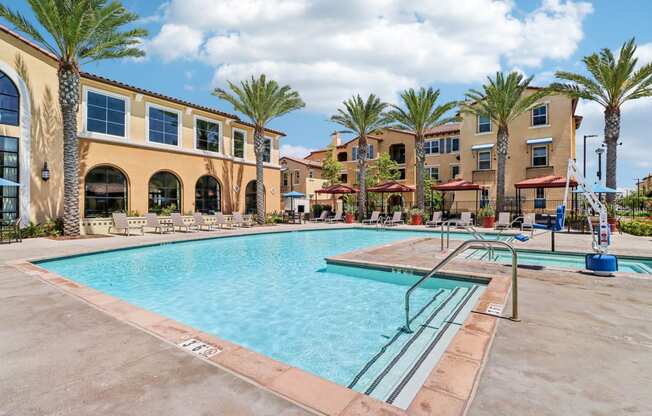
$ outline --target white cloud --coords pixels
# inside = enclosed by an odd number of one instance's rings
[[[364,94],[373,92],[392,102],[402,88],[435,83],[461,83],[482,81],[486,75],[502,68],[504,64],[530,72],[548,59],[566,59],[572,55],[583,35],[582,20],[593,10],[589,3],[567,0],[545,0],[531,13],[521,13],[511,0],[350,0],[344,3],[320,0],[172,0],[167,9],[166,22],[150,44],[148,50],[168,60],[195,57],[215,68],[214,83],[218,85],[264,71],[282,83],[288,83],[302,94],[309,109],[330,114],[344,99],[357,92]]]
[[[310,148],[303,146],[286,144],[282,144],[280,150],[280,156],[287,156],[297,158],[303,158],[307,156],[311,152],[315,150],[315,149]]]
[[[652,62],[652,43],[643,44],[638,46],[636,53],[636,57],[639,59],[637,64],[639,67]]]

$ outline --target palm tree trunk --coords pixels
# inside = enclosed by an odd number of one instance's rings
[[[497,151],[496,149],[497,157],[496,182],[496,207],[495,212],[497,216],[499,212],[504,211],[505,191],[505,179],[506,163],[509,141],[509,132],[507,126],[500,126],[497,133]]]
[[[79,104],[80,78],[78,71],[70,65],[62,65],[58,71],[59,89],[59,102],[61,107],[63,123],[63,143],[64,209],[63,217],[64,235],[69,236],[78,236],[80,231],[79,188],[79,162],[77,128],[77,113]]]
[[[420,210],[425,210],[425,192],[424,185],[425,157],[424,140],[423,136],[417,132],[415,145],[416,151],[416,189],[417,205]]]
[[[256,127],[254,133],[254,149],[256,161],[256,198],[257,220],[259,224],[265,224],[265,201],[264,178],[264,169],[263,158],[265,143],[264,131],[261,127]]]
[[[358,204],[358,220],[361,221],[366,218],[366,166],[368,145],[366,136],[361,135],[358,142],[358,181],[359,185]]]
[[[605,125],[604,136],[607,147],[606,168],[606,186],[617,190],[617,150],[620,132],[620,109],[611,109],[609,108],[605,110]],[[607,202],[610,204],[614,204],[615,194],[607,194]]]

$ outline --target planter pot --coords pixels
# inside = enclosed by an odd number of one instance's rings
[[[618,230],[617,226],[618,220],[615,218],[608,218],[608,224],[610,225],[610,229],[612,233],[617,231]]]
[[[482,226],[485,228],[494,228],[495,222],[495,218],[493,217],[483,217],[482,220]]]
[[[411,215],[411,224],[414,225],[422,225],[423,223],[423,218],[421,214],[413,214],[415,215]]]
[[[344,216],[345,223],[346,223],[350,224],[354,222],[354,214],[352,213],[346,213]]]

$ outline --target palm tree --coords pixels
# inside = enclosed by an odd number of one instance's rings
[[[426,89],[422,87],[417,91],[410,89],[404,91],[401,96],[405,109],[392,105],[393,110],[389,112],[389,117],[399,125],[397,127],[415,132],[416,166],[416,176],[417,205],[420,210],[425,210],[425,197],[424,182],[425,160],[424,138],[428,130],[453,121],[458,121],[459,117],[444,117],[445,114],[457,106],[457,101],[449,102],[436,106],[441,91],[430,88]]]
[[[338,109],[337,114],[330,117],[332,121],[346,128],[344,132],[355,133],[358,137],[358,181],[359,185],[358,204],[358,215],[360,220],[364,219],[366,215],[366,168],[368,152],[367,136],[389,125],[390,121],[385,112],[388,105],[380,100],[376,95],[370,94],[365,102],[360,95],[356,95],[348,99],[343,102],[344,109]]]
[[[138,16],[128,11],[118,1],[92,0],[58,1],[48,0],[27,0],[44,31],[36,27],[23,15],[0,4],[0,15],[17,29],[30,37],[58,59],[59,102],[61,107],[63,126],[64,200],[64,234],[70,236],[79,235],[80,229],[79,196],[79,164],[77,126],[77,114],[80,98],[80,66],[85,63],[108,59],[143,56],[144,52],[137,47],[142,37],[147,36],[147,32],[142,29],[128,29],[121,32],[120,28],[136,20]]]
[[[265,151],[265,126],[273,119],[298,109],[303,108],[305,104],[300,97],[298,92],[294,91],[287,85],[281,87],[275,80],[267,80],[264,74],[257,79],[252,76],[250,80],[242,81],[239,86],[229,81],[228,85],[232,94],[220,88],[214,90],[213,95],[230,103],[236,111],[246,115],[254,125],[254,149],[256,160],[256,195],[257,221],[262,225],[265,221],[264,174],[263,156]]]
[[[550,88],[575,98],[580,98],[596,102],[604,108],[604,140],[607,146],[606,181],[606,186],[616,189],[617,183],[617,148],[620,134],[621,114],[621,106],[627,101],[652,96],[652,62],[637,69],[636,47],[635,38],[623,43],[617,60],[612,51],[606,48],[597,53],[584,57],[583,62],[591,76],[586,76],[564,71],[559,71],[554,75],[560,79],[571,83],[553,83]],[[608,194],[608,199],[610,203],[614,200],[614,194]]]
[[[496,189],[496,212],[504,211],[505,189],[505,167],[509,144],[509,124],[523,113],[530,111],[537,102],[550,93],[546,90],[537,90],[529,95],[525,93],[534,77],[525,78],[522,74],[514,71],[505,76],[502,72],[497,72],[495,78],[488,77],[482,91],[471,89],[465,94],[466,100],[459,105],[462,113],[478,116],[488,117],[497,128],[497,141],[496,152],[497,156]]]

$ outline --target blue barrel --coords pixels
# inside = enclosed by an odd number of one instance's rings
[[[618,260],[616,256],[607,254],[587,254],[585,257],[585,263],[586,269],[597,274],[604,275],[608,275],[614,272],[618,271]]]

